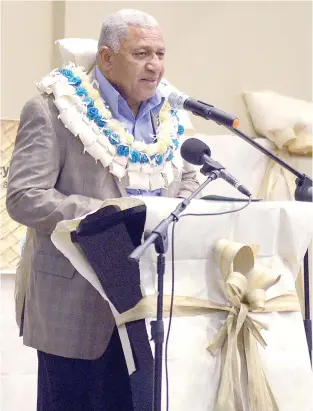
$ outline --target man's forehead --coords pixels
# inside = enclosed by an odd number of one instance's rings
[[[134,26],[128,26],[128,32],[126,37],[120,46],[124,47],[128,47],[130,46],[134,47],[138,47],[146,45],[149,46],[153,45],[164,49],[164,43],[162,31],[159,27],[147,28],[142,28]]]

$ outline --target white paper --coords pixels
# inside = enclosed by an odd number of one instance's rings
[[[164,178],[165,182],[165,186],[168,187],[175,179],[174,173],[173,171],[173,167],[171,163],[172,162],[167,162],[166,166],[165,166],[163,171],[162,174]]]
[[[157,172],[155,173],[150,175],[150,190],[152,190],[152,191],[157,189],[164,188],[165,186],[165,181],[162,175],[163,174],[159,172],[158,174]]]
[[[60,96],[54,100],[54,103],[58,109],[60,113],[65,110],[69,108],[74,106],[73,102],[71,101],[71,97],[69,96]]]
[[[147,174],[135,172],[128,171],[129,183],[128,188],[131,189],[136,189],[149,190],[150,188],[150,182],[149,175]]]
[[[83,122],[83,126],[81,132],[79,133],[79,137],[81,141],[85,147],[91,146],[97,139],[97,136],[95,132]]]
[[[110,167],[110,172],[114,175],[120,180],[125,176],[126,171],[125,166],[121,165],[113,159],[113,160],[109,167]]]
[[[105,149],[101,146],[98,143],[99,155],[99,159],[103,166],[104,167],[108,167],[111,163],[113,159],[113,156],[112,156],[108,153],[106,149]]]
[[[74,95],[76,91],[75,87],[72,86],[68,84],[63,83],[58,81],[57,83],[52,84],[53,95],[54,93],[55,98],[58,98],[65,95],[69,96]]]

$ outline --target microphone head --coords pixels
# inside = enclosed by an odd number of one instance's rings
[[[180,152],[183,159],[188,162],[195,165],[203,165],[205,161],[204,160],[203,156],[205,154],[210,157],[211,153],[210,149],[205,143],[198,139],[194,138],[189,138],[191,139],[188,139],[182,144]]]
[[[184,103],[188,97],[188,96],[182,93],[175,92],[171,92],[168,97],[168,101],[172,108],[177,109],[184,109]]]

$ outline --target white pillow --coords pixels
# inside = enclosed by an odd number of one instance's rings
[[[56,43],[59,47],[63,62],[63,65],[67,65],[71,62],[78,66],[84,67],[88,71],[93,65],[96,59],[96,55],[98,46],[97,41],[92,39],[70,38],[62,39],[56,41]]]
[[[244,99],[249,113],[255,129],[260,135],[266,137],[275,143],[278,148],[288,147],[288,151],[300,154],[308,154],[312,153],[312,135],[309,130],[312,124],[313,106],[312,102],[310,102],[281,95],[272,91],[265,90],[257,92],[244,92]]]
[[[261,152],[238,137],[232,134],[224,135],[204,135],[196,134],[195,137],[205,142],[211,148],[211,158],[219,162],[251,192],[255,199],[258,195],[259,189],[268,164],[268,157]],[[237,190],[222,179],[218,179],[208,184],[203,191],[203,196],[212,194],[231,197],[244,198]],[[263,138],[260,138],[256,140],[268,149],[271,149],[273,143]],[[204,182],[205,178],[202,174],[199,174],[199,181]]]

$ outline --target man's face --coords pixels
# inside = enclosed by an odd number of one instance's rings
[[[153,96],[160,81],[164,73],[164,57],[165,51],[164,42],[161,30],[158,28],[141,28],[130,26],[127,37],[122,40],[120,49],[117,53],[113,53],[111,57],[111,65],[109,75],[109,79],[127,101],[135,104],[147,100]]]

